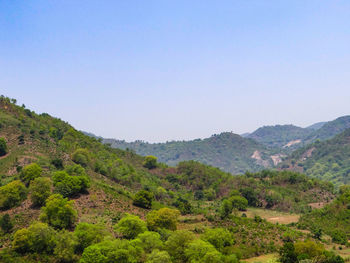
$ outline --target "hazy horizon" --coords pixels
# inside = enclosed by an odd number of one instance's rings
[[[85,1],[80,3],[72,1],[15,1],[0,1],[0,94],[14,98],[36,112],[45,112],[68,122],[78,129],[101,136],[129,141],[140,140],[152,142],[205,138],[218,133],[231,131],[238,134],[251,132],[264,125],[291,124],[303,127],[349,114],[350,85],[350,1],[222,1],[218,2],[206,1]]]

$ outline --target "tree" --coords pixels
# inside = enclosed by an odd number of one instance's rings
[[[42,173],[42,168],[36,163],[31,163],[23,168],[20,175],[21,180],[26,184],[29,185],[31,181],[38,177],[40,177]]]
[[[150,192],[145,190],[140,190],[142,191],[137,192],[134,197],[133,202],[134,205],[137,206],[144,208],[149,209],[152,207],[152,201],[154,200],[154,196],[153,193]]]
[[[46,205],[43,207],[41,209],[40,219],[44,222],[46,222],[50,225],[57,229],[69,228],[73,226],[77,218],[77,212],[73,206],[73,201],[68,201],[68,199],[59,194],[54,194],[49,197],[46,201]]]
[[[157,157],[150,155],[148,156],[146,156],[144,161],[143,164],[144,167],[149,169],[153,169],[157,167]]]
[[[8,233],[12,230],[13,226],[13,223],[12,222],[9,214],[4,214],[0,219],[0,227],[4,233]]]
[[[77,240],[75,235],[71,232],[64,230],[63,230],[57,234],[57,240],[56,245],[54,249],[54,253],[55,259],[56,259],[60,262],[77,262],[78,258],[78,257],[75,253],[75,249],[77,245]]]
[[[27,190],[23,183],[18,180],[16,180],[11,182],[4,186],[0,187],[0,209],[8,209],[19,205],[26,199],[27,195]]]
[[[279,251],[279,256],[280,254],[279,261],[282,263],[294,263],[298,262],[297,253],[296,255],[295,248],[293,242],[285,242],[284,244]]]
[[[240,211],[246,211],[246,209],[248,206],[248,200],[246,198],[239,196],[233,196],[228,200],[231,202],[232,206],[232,208],[237,209]]]
[[[158,249],[162,249],[163,247],[163,243],[160,238],[160,234],[156,232],[148,231],[145,232],[138,235],[136,240],[138,240],[140,241],[140,245],[146,253],[151,253],[153,250]]]
[[[185,253],[187,257],[191,263],[218,263],[222,262],[221,259],[222,255],[214,248],[214,246],[207,242],[200,239],[197,239],[192,242],[187,246],[189,247],[185,249]]]
[[[52,253],[54,249],[56,242],[56,234],[54,230],[46,224],[39,222],[34,222],[28,229],[24,228],[19,230],[15,233],[12,245],[14,249],[18,252],[23,253],[29,252],[42,253]]]
[[[125,214],[127,215],[121,219],[117,224],[115,227],[115,231],[122,236],[127,239],[133,239],[139,235],[147,230],[146,223],[138,217],[134,215],[129,214]]]
[[[173,232],[166,242],[165,241],[165,246],[166,250],[169,254],[174,262],[187,262],[187,257],[185,254],[185,250],[188,246],[191,241],[194,240],[194,234],[191,232],[184,230],[178,230],[174,232]]]
[[[80,254],[81,253],[85,250],[84,249],[93,244],[95,244],[103,241],[104,237],[109,236],[111,235],[105,230],[105,228],[101,225],[92,224],[86,223],[79,223],[76,227],[74,231],[74,234],[77,241],[77,250]]]
[[[7,154],[8,153],[8,149],[6,141],[4,138],[0,138],[0,156],[3,156]]]
[[[223,219],[227,218],[231,215],[233,208],[232,209],[232,204],[229,200],[225,199],[226,200],[223,200],[219,211],[220,215],[221,218]]]
[[[79,148],[72,154],[72,160],[76,163],[82,165],[84,167],[88,166],[88,165],[90,161],[90,155],[88,150],[87,149]]]
[[[242,196],[248,200],[248,205],[251,206],[256,207],[258,204],[259,203],[256,192],[251,188],[247,187],[249,188],[244,188],[240,190]]]
[[[34,179],[30,186],[31,198],[31,200],[34,206],[41,206],[45,204],[45,200],[50,196],[51,192],[52,183],[50,179],[48,178],[41,177]]]
[[[146,218],[148,228],[151,230],[156,230],[160,228],[163,228],[175,231],[177,227],[178,216],[179,218],[180,213],[177,209],[163,208],[160,209],[151,211],[147,216],[147,220]]]
[[[168,253],[169,252],[164,251],[160,251],[156,249],[157,250],[153,250],[151,254],[148,257],[146,263],[170,263],[172,262],[170,257]]]
[[[180,210],[181,214],[186,215],[186,214],[190,214],[192,211],[192,206],[189,201],[185,199],[180,196],[176,200],[173,204],[176,207]]]
[[[55,192],[60,193],[62,196],[67,197],[73,196],[79,193],[86,191],[89,186],[90,188],[90,181],[89,177],[85,174],[85,170],[83,174],[84,175],[73,175],[75,176],[70,175],[65,171],[56,171],[53,175],[53,180],[55,188]],[[74,171],[71,172],[74,174]],[[82,168],[80,165],[79,166]]]
[[[212,244],[218,251],[223,252],[224,248],[230,246],[234,243],[233,236],[227,229],[221,228],[214,228],[212,229],[207,229],[203,235],[202,238]]]

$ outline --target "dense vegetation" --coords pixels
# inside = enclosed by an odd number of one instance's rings
[[[333,182],[338,185],[343,184],[348,184],[350,181],[349,173],[350,175],[350,129],[347,129],[342,133],[331,139],[322,142],[318,141],[310,145],[295,152],[281,164],[281,168],[289,169],[304,172],[308,175]]]
[[[255,207],[285,211],[307,212],[311,209],[309,203],[329,201],[334,198],[334,188],[332,184],[289,171],[264,171],[235,176],[213,167],[194,161],[183,161],[173,168],[159,162],[155,156],[142,157],[129,150],[114,149],[98,140],[85,135],[64,122],[45,113],[39,115],[22,106],[17,106],[15,101],[5,97],[0,97],[0,136],[6,143],[7,152],[0,160],[0,262],[107,262],[184,262],[237,262],[241,259],[278,251],[286,238],[299,242],[314,238],[289,226],[270,223],[258,216],[248,218],[244,210]],[[328,262],[338,262],[338,258],[329,256]],[[232,134],[225,134],[227,141]]]

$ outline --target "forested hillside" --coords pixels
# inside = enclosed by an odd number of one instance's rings
[[[275,252],[295,241],[295,246],[307,246],[310,242],[319,248],[316,254],[311,251],[304,254],[297,250],[295,255],[311,259],[321,256],[323,262],[343,262],[341,258],[325,250],[324,246],[309,235],[287,226],[269,222],[258,216],[247,217],[244,212],[252,207],[284,211],[307,212],[311,210],[311,203],[320,202],[325,203],[333,200],[335,192],[332,184],[289,171],[266,171],[235,176],[216,168],[193,161],[180,162],[175,168],[158,162],[155,156],[142,157],[129,150],[114,149],[94,138],[84,135],[65,122],[46,114],[37,114],[23,106],[16,106],[16,101],[0,96],[0,171],[1,175],[0,198],[0,262],[62,262],[101,263],[128,262],[169,263],[174,262],[237,263],[240,259]],[[281,259],[286,256],[281,252]],[[241,217],[238,211],[243,212]]]
[[[311,176],[325,180],[331,181],[337,184],[348,184],[350,181],[350,129],[347,129],[342,133],[331,139],[324,141],[318,141],[314,143],[296,151],[281,164],[281,168],[286,169],[290,169],[303,172]]]
[[[261,144],[251,139],[245,138],[233,133],[225,132],[206,139],[200,139],[189,141],[175,141],[163,143],[156,143],[152,144],[147,142],[137,141],[132,143],[111,139],[103,139],[103,142],[110,144],[113,148],[130,149],[134,150],[137,154],[144,155],[153,155],[158,157],[160,161],[172,166],[182,161],[189,160],[194,160],[223,169],[228,172],[235,173],[243,173],[246,171],[257,171],[272,166],[273,163],[269,155],[271,151]]]

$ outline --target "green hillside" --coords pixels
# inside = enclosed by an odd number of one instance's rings
[[[308,175],[325,180],[331,181],[337,184],[348,184],[350,181],[350,169],[349,171],[350,163],[350,129],[348,129],[331,139],[324,141],[318,141],[314,143],[296,151],[282,163],[280,167],[294,170],[304,172]]]
[[[194,160],[223,169],[224,170],[235,174],[247,171],[257,171],[272,166],[272,161],[269,156],[270,152],[262,145],[251,139],[244,138],[236,134],[227,132],[212,136],[206,139],[200,139],[189,141],[175,141],[163,143],[155,143],[153,144],[140,141],[129,143],[112,139],[104,139],[103,142],[111,144],[112,148],[133,149],[137,154],[144,155],[153,155],[158,157],[159,161],[163,162],[169,165],[175,165],[181,161],[190,160]],[[252,157],[257,150],[258,154],[257,159]]]

